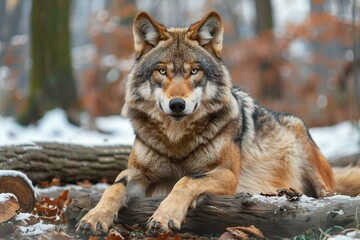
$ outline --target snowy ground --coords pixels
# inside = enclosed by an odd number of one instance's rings
[[[99,128],[107,132],[111,132],[111,134],[103,134],[77,127],[68,123],[64,112],[58,108],[47,113],[36,125],[25,127],[19,125],[10,117],[0,117],[0,145],[8,145],[25,143],[27,144],[38,141],[53,141],[67,143],[91,145],[111,145],[126,144],[131,145],[134,140],[134,136],[132,128],[129,121],[119,116],[101,117],[96,119],[96,123]],[[347,121],[334,126],[310,129],[310,132],[314,140],[327,158],[332,158],[338,156],[345,156],[360,151],[360,132],[359,128],[355,128],[351,122]]]
[[[8,145],[29,143],[33,142],[50,141],[88,145],[114,145],[123,144],[132,145],[134,138],[133,131],[129,121],[119,116],[100,117],[95,120],[98,128],[107,132],[111,132],[111,134],[102,134],[98,132],[92,131],[72,125],[67,120],[64,111],[59,109],[55,109],[46,113],[42,119],[38,121],[38,124],[24,127],[16,123],[14,119],[10,117],[0,117],[0,145]]]

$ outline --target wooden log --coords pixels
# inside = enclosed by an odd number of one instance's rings
[[[16,215],[17,213],[16,211],[18,210],[20,206],[16,196],[10,193],[0,193],[0,224],[7,221]]]
[[[221,234],[226,231],[226,227],[243,226],[247,226],[254,225],[262,231],[266,237],[270,238],[281,237],[289,237],[298,235],[309,229],[319,229],[326,230],[334,226],[341,226],[347,228],[356,226],[356,219],[360,217],[360,197],[354,198],[343,196],[328,197],[323,199],[315,199],[302,196],[299,201],[290,202],[284,197],[267,197],[258,195],[252,196],[244,193],[233,196],[206,196],[204,200],[193,210],[189,210],[181,230],[183,232],[191,232],[197,234]],[[159,205],[163,198],[147,198],[134,200],[128,204],[128,208],[123,208],[119,213],[116,221],[130,225],[135,224],[141,224],[144,228],[149,218]],[[75,198],[64,214],[70,224],[73,225],[90,209],[96,205],[100,198],[99,193]]]
[[[30,212],[33,210],[35,203],[35,195],[33,187],[31,182],[26,175],[21,172],[10,170],[0,170],[0,193],[10,193],[16,196],[20,206],[20,210],[24,212]]]
[[[67,144],[51,142],[38,142],[31,144],[27,144],[7,146],[0,146],[0,169],[17,170],[24,172],[36,185],[40,181],[45,180],[49,180],[55,177],[60,177],[63,182],[70,183],[74,183],[78,180],[82,180],[86,179],[95,182],[104,177],[105,177],[111,182],[115,179],[119,172],[126,168],[128,157],[131,151],[131,146],[120,145],[108,146],[87,146],[72,144]],[[329,159],[331,166],[345,166],[350,165],[354,166],[360,164],[360,153],[356,153],[349,156],[339,157],[335,159]]]
[[[113,181],[119,172],[126,168],[129,154],[131,150],[131,146],[86,146],[71,144],[67,144],[47,142],[38,142],[33,144],[27,144],[11,146],[0,146],[0,169],[5,169],[18,170],[24,172],[35,184],[43,180],[48,180],[54,177],[60,177],[62,181],[71,182],[75,182],[79,180],[87,179],[91,181],[97,181],[105,176],[109,181]]]

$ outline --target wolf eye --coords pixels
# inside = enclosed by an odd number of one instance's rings
[[[192,68],[190,72],[191,75],[196,75],[198,73],[199,69],[197,68]]]
[[[166,69],[164,68],[159,68],[158,70],[161,75],[166,75]]]

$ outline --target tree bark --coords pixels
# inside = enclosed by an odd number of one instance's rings
[[[360,197],[354,198],[342,196],[329,197],[322,199],[316,199],[308,198],[304,196],[298,201],[289,202],[283,197],[267,197],[258,195],[254,196],[243,193],[233,196],[206,196],[204,200],[194,209],[188,211],[185,221],[181,229],[182,232],[191,232],[197,234],[221,234],[225,232],[226,227],[243,226],[255,225],[267,238],[284,237],[289,237],[298,235],[309,229],[319,229],[326,230],[334,226],[341,226],[347,228],[356,227],[356,213],[359,216]],[[148,220],[163,199],[164,198],[147,198],[134,200],[128,204],[128,208],[124,208],[119,212],[116,222],[125,223],[129,225],[140,224],[144,228]],[[70,225],[74,225],[87,211],[96,205],[100,198],[99,193],[80,197],[74,199],[65,212],[65,216]]]
[[[59,107],[66,111],[70,120],[77,121],[76,114],[79,106],[78,99],[77,90],[72,68],[70,52],[70,33],[69,28],[71,0],[53,0],[49,1],[36,0],[32,1],[31,20],[31,53],[32,61],[30,90],[25,108],[17,119],[19,123],[26,125],[36,122],[47,110]]]
[[[36,142],[38,143],[20,145],[6,146],[0,146],[0,169],[9,170],[16,170],[24,172],[36,185],[39,181],[50,180],[55,177],[60,177],[63,183],[73,183],[79,180],[87,180],[96,182],[105,177],[111,183],[121,171],[126,169],[128,157],[131,151],[131,146],[118,145],[112,146],[87,146],[72,144],[66,144],[51,142]],[[360,162],[360,153],[354,153],[354,154],[342,157],[337,157],[333,159],[329,159],[329,163],[333,166],[342,167],[351,165],[356,167]]]
[[[35,184],[43,180],[49,180],[55,177],[59,177],[64,182],[69,183],[85,179],[96,182],[100,179],[105,177],[112,182],[120,171],[124,170],[127,166],[127,161],[131,150],[131,146],[94,146],[90,147],[71,144],[37,142],[33,144],[10,146],[0,146],[0,169],[7,170],[17,170],[25,173]]]
[[[272,30],[274,25],[272,10],[271,1],[269,0],[256,0],[255,2],[256,16],[256,31],[258,35],[266,31]]]

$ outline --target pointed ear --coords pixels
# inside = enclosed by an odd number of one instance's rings
[[[137,59],[149,51],[157,45],[159,41],[168,39],[169,35],[164,25],[160,24],[153,19],[149,14],[145,12],[140,12],[137,16],[134,22],[133,28],[134,38],[134,43],[136,54]]]
[[[195,40],[203,47],[211,53],[220,58],[220,53],[222,49],[223,27],[221,18],[219,14],[215,11],[211,11],[204,17],[199,21],[189,27],[188,32],[190,40]]]

